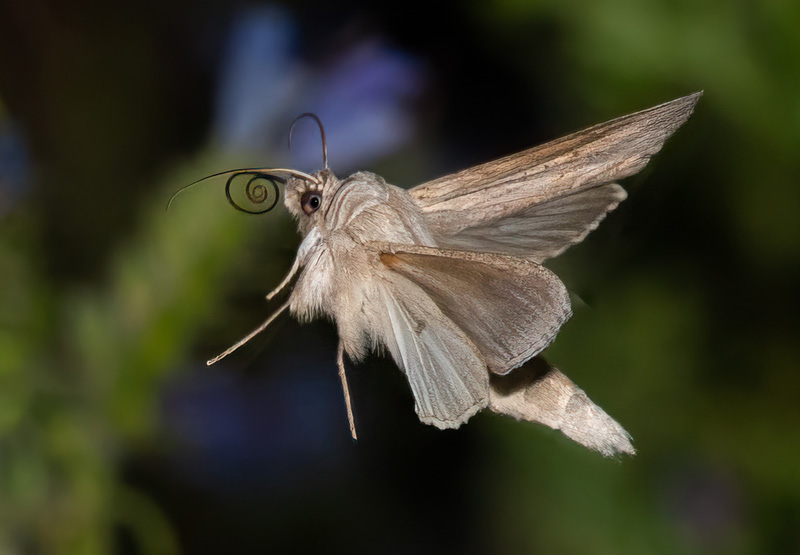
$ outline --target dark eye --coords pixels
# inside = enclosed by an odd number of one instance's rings
[[[301,207],[306,214],[310,215],[317,211],[320,207],[322,202],[322,196],[320,192],[310,191],[303,194],[301,198]]]

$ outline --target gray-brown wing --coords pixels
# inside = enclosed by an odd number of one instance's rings
[[[525,233],[515,236],[524,226],[519,223],[519,218],[537,218],[543,213],[531,207],[559,199],[560,206],[578,207],[563,218],[573,218],[567,225],[573,232],[561,234],[562,248],[548,246],[544,253],[561,251],[590,230],[621,200],[618,190],[605,189],[607,203],[597,202],[602,197],[586,191],[638,173],[661,148],[666,140],[688,119],[702,93],[697,93],[645,110],[600,124],[543,145],[431,181],[408,191],[424,212],[431,228],[442,244],[455,245],[473,250],[481,248],[471,244],[469,229],[490,227],[508,218],[517,218],[504,237],[495,231],[493,239],[498,241],[500,252],[518,252],[528,246],[532,249],[531,259],[543,260],[542,253],[537,253],[537,245],[528,240]],[[532,226],[541,232],[546,225]],[[565,224],[551,218],[559,226]]]
[[[444,315],[466,334],[482,355],[489,370],[498,374],[508,373],[547,347],[571,313],[569,298],[565,287],[554,274],[542,266],[528,260],[504,255],[446,250],[428,247],[399,245],[384,245],[379,247],[382,253],[380,259],[387,268],[407,278],[423,290],[435,303]]]
[[[505,253],[526,258],[539,263],[558,255],[570,246],[580,242],[628,195],[619,184],[612,183],[564,195],[529,206],[518,213],[465,228],[453,235],[436,235],[437,243],[446,248]]]

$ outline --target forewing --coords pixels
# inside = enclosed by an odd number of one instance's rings
[[[536,217],[541,213],[530,210],[532,206],[613,182],[636,173],[660,150],[664,143],[688,118],[702,93],[696,93],[640,112],[612,120],[537,147],[428,182],[408,191],[423,211],[432,230],[440,238],[455,237],[477,227],[486,227],[510,217]],[[604,205],[594,204],[595,211],[586,210],[573,213],[572,228],[585,227],[587,233],[619,200]],[[509,236],[499,242],[501,248],[513,243],[514,249],[500,252],[514,252],[527,244],[526,239]],[[568,246],[575,235],[561,235],[566,242],[561,249],[551,247],[550,251],[559,252]],[[584,201],[579,197],[572,197],[571,201],[579,203]],[[519,228],[517,224],[510,227],[512,232]],[[466,238],[461,243],[470,243]]]
[[[388,332],[383,334],[382,341],[406,375],[414,397],[416,411],[421,421],[441,429],[458,427],[488,404],[488,375],[485,364],[472,342],[436,305],[420,288],[400,274],[389,277],[383,290],[384,321],[377,327]]]
[[[447,250],[417,246],[383,245],[381,260],[388,269],[407,278],[422,289],[435,303],[445,316],[466,334],[481,353],[489,370],[499,374],[507,373],[547,347],[571,313],[568,294],[565,287],[554,274],[542,266],[528,260],[504,255]]]
[[[617,184],[608,184],[554,198],[528,207],[518,213],[463,229],[458,234],[437,237],[438,244],[446,248],[505,253],[527,258],[533,261],[540,262],[556,256],[570,246],[581,242],[588,233],[595,229],[608,213],[627,197],[626,192]]]

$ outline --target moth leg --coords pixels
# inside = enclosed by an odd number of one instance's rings
[[[344,347],[341,340],[338,347],[337,362],[340,380],[342,385],[351,435],[354,440],[358,440],[357,436],[351,403],[349,389],[346,377],[344,363]]]
[[[245,337],[219,355],[207,361],[206,364],[209,366],[224,358],[252,339],[254,337],[268,327],[269,324],[280,314],[289,307],[290,302],[288,299],[284,304],[263,323],[260,326]]]
[[[301,257],[297,256],[291,268],[288,273],[279,285],[272,291],[266,295],[266,300],[268,301],[275,297],[282,290],[288,285],[298,270],[300,265],[300,258]]]

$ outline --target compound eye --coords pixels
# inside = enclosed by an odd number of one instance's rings
[[[320,207],[322,203],[322,194],[315,191],[310,191],[303,194],[301,198],[301,207],[305,213],[305,214],[310,215],[317,211]]]

